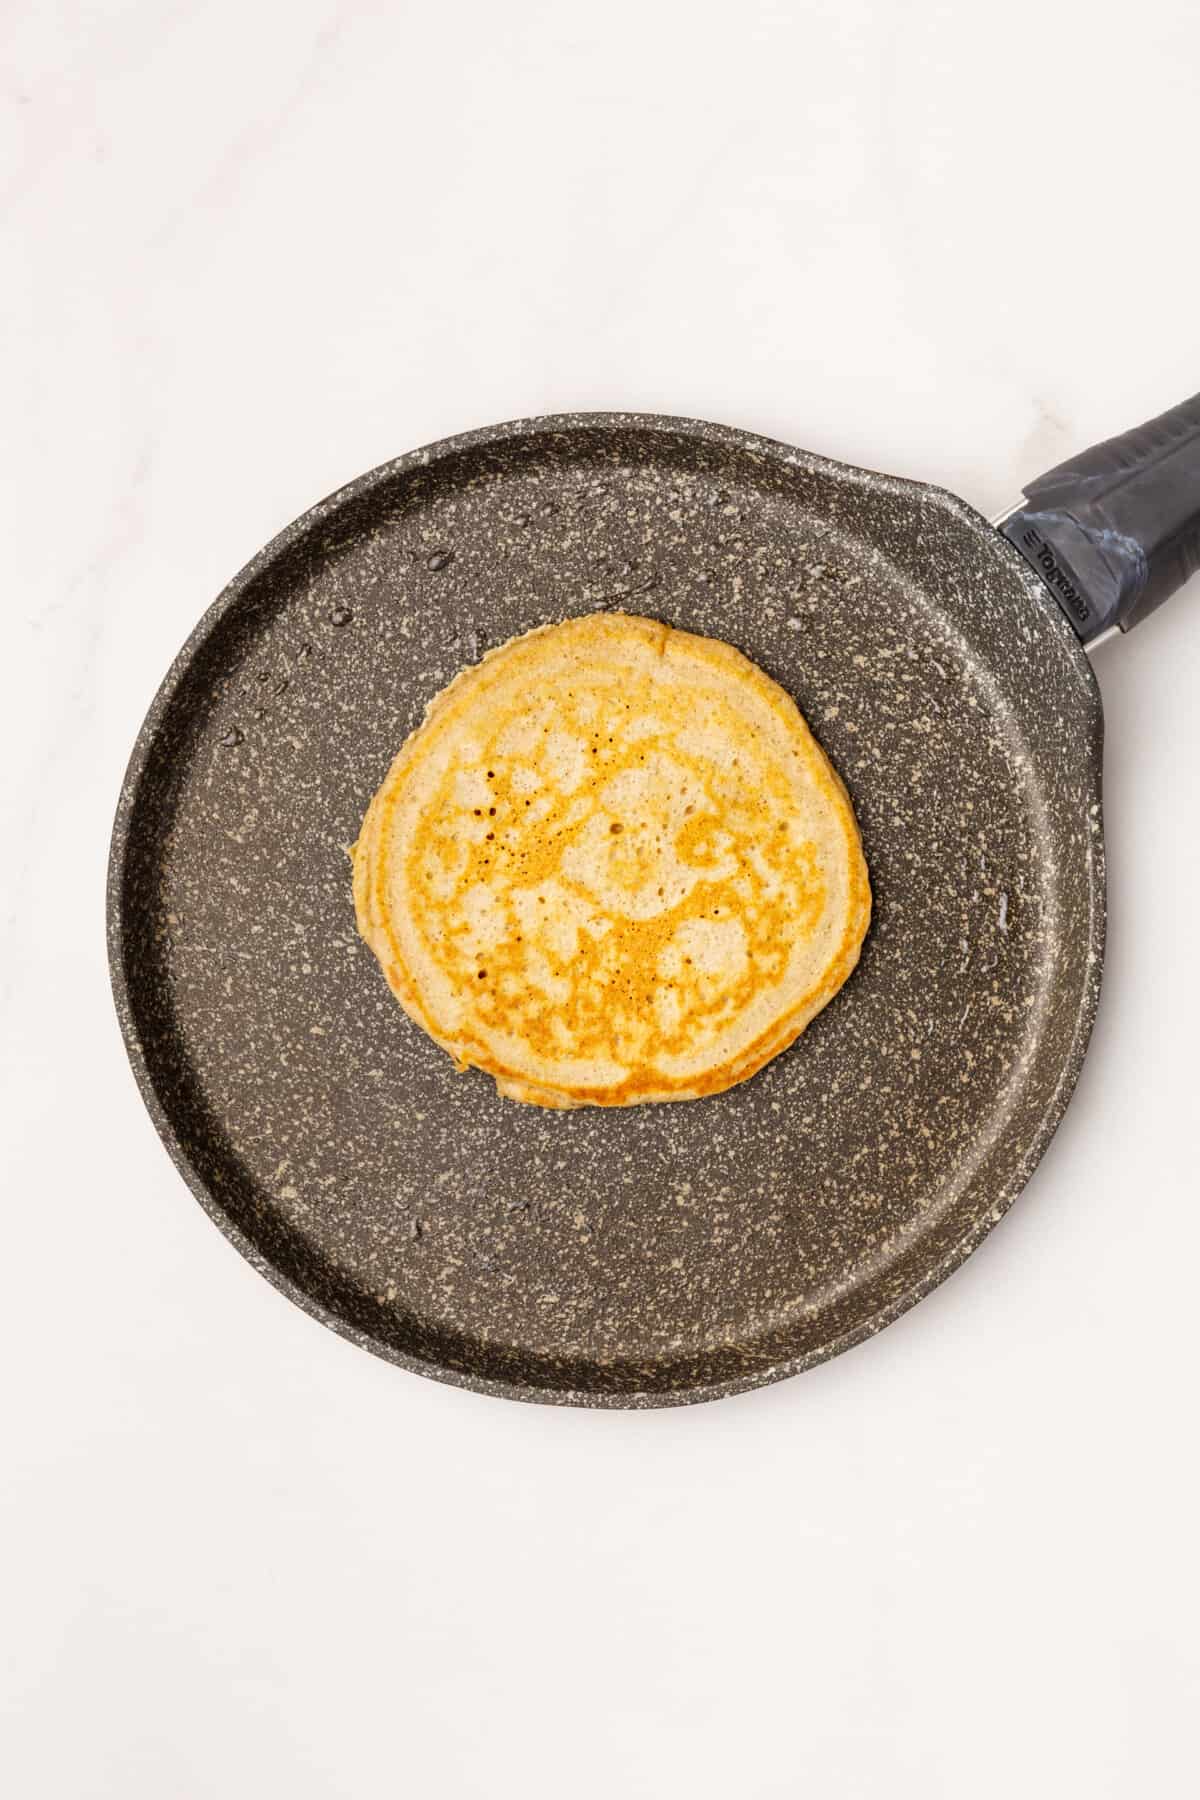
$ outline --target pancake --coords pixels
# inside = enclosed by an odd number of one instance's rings
[[[369,808],[352,855],[357,924],[403,1008],[462,1068],[484,1069],[505,1096],[548,1108],[697,1099],[746,1080],[794,1040],[851,975],[869,923],[871,896],[859,833],[846,791],[789,695],[735,648],[648,619],[604,612],[541,628],[507,642],[449,683],[401,749]]]

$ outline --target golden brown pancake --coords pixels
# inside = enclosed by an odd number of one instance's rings
[[[689,1099],[721,1091],[749,1077],[794,1040],[852,973],[869,923],[871,898],[859,834],[846,791],[789,695],[735,648],[645,618],[599,613],[533,631],[502,645],[443,689],[400,751],[367,812],[353,855],[357,924],[406,1012],[464,1068],[485,1069],[505,1096],[551,1108]]]

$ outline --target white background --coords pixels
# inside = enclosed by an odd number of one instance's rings
[[[703,415],[952,487],[991,512],[1048,464],[1199,389],[1195,185],[1200,16],[1192,0],[1012,0],[1002,10],[934,0],[673,0],[107,5],[9,0],[3,11],[2,539],[4,550],[2,957],[3,1200],[0,1787],[21,1800],[219,1800],[256,1793],[319,1800],[383,1793],[453,1800],[721,1800],[1173,1796],[1195,1791],[1197,1406],[1197,792],[1200,785],[1200,586],[1097,660],[1107,704],[1111,934],[1104,1004],[1077,1100],[1026,1197],[961,1274],[876,1341],[797,1381],[713,1406],[636,1416],[528,1409],[439,1387],[375,1361],[302,1316],[239,1260],[183,1189],[141,1109],[112,1018],[102,944],[102,882],[111,811],[135,729],[176,647],[228,576],[290,517],[360,470],[439,435],[523,413],[610,406]]]

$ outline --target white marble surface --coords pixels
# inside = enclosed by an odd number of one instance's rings
[[[1098,659],[1107,703],[1112,929],[1104,1005],[1079,1095],[1044,1165],[1013,1214],[959,1276],[875,1342],[796,1382],[714,1407],[630,1417],[522,1409],[408,1378],[325,1332],[271,1291],[224,1243],[176,1178],[137,1099],[109,1008],[101,894],[110,815],[131,738],[169,658],[221,583],[283,522],[344,479],[400,450],[481,421],[572,406],[662,409],[725,419],[851,459],[946,483],[991,510],[1046,464],[1199,388],[1194,204],[1200,15],[1191,3],[1012,0],[1003,12],[929,0],[632,4],[48,4],[9,0],[0,25],[4,557],[2,960],[3,1421],[0,1786],[22,1800],[201,1800],[259,1792],[312,1800],[380,1792],[532,1800],[736,1799],[1182,1795],[1194,1775],[1196,1379],[1200,595],[1195,591]]]

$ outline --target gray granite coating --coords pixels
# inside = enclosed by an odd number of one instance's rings
[[[109,948],[120,1024],[143,1095],[170,1153],[202,1204],[252,1264],[319,1319],[401,1365],[478,1391],[559,1403],[648,1407],[717,1397],[797,1372],[880,1330],[958,1266],[1012,1202],[1043,1152],[1073,1090],[1097,1002],[1104,929],[1100,700],[1083,651],[1020,557],[968,506],[945,492],[844,467],[728,428],[649,416],[573,415],[482,430],[409,455],[356,481],[290,526],[231,583],[176,658],[137,740],[117,813],[109,877]],[[615,606],[730,640],[791,691],[852,792],[871,872],[876,914],[857,973],[799,1041],[748,1083],[711,1100],[552,1114],[505,1101],[482,1073],[463,1074],[402,1014],[355,929],[345,848],[395,752],[429,700],[463,664],[533,623]]]

